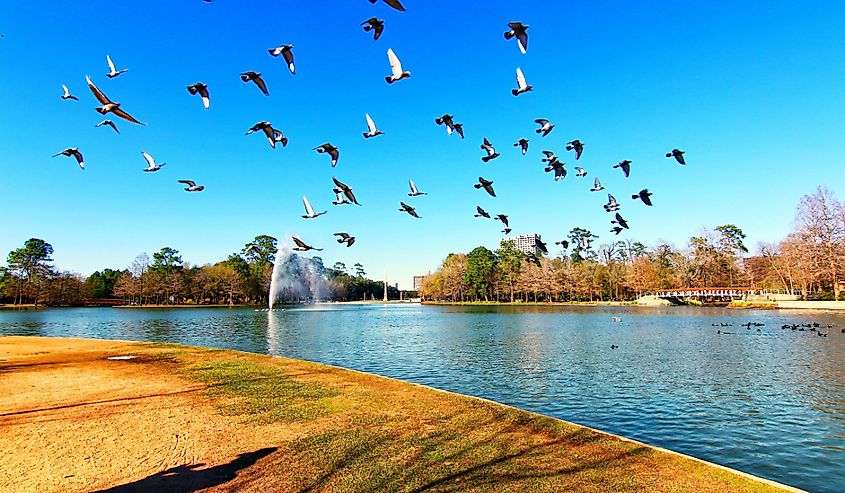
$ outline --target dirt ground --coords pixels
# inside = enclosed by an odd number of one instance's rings
[[[364,374],[287,359],[194,348],[90,340],[2,337],[0,341],[0,492],[167,491],[691,491],[777,491],[776,487],[689,459],[504,406]]]

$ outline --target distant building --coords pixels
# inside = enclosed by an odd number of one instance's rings
[[[422,275],[418,276],[414,276],[413,279],[413,290],[415,291],[419,291],[422,285],[422,284],[427,276],[425,275]]]
[[[541,236],[535,233],[529,233],[510,237],[502,238],[501,242],[506,242],[510,243],[518,250],[526,254],[540,254],[540,251],[537,247],[537,242],[541,240]]]

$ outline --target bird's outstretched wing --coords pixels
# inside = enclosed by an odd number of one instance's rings
[[[388,49],[387,53],[389,60],[390,65],[392,74],[395,77],[400,77],[403,73],[402,65],[398,58],[395,54],[392,49]]]
[[[100,103],[104,105],[112,103],[107,96],[105,96],[103,92],[98,89],[91,80],[89,76],[86,75],[86,80],[89,88],[95,97]]]
[[[196,184],[193,180],[178,180],[179,183],[182,183],[188,185],[189,187],[193,187],[197,185]]]
[[[405,7],[401,4],[400,0],[384,0],[384,2],[393,8],[400,11],[405,11]]]
[[[145,124],[137,120],[123,110],[119,108],[113,110],[113,113],[117,116],[133,123],[135,123],[141,125],[145,125]]]

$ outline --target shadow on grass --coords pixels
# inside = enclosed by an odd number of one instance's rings
[[[217,486],[222,485],[236,478],[239,471],[253,466],[256,462],[274,452],[278,449],[273,447],[242,454],[228,463],[202,469],[203,464],[184,465],[175,467],[155,474],[134,482],[99,491],[98,493],[162,492],[181,493],[189,493]]]

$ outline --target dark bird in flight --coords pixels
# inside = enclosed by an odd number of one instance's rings
[[[343,193],[350,202],[355,204],[360,205],[355,197],[353,193],[352,188],[333,177],[333,181],[338,189],[343,192]]]
[[[331,157],[331,161],[332,167],[336,167],[337,162],[339,157],[339,149],[331,144],[329,143],[324,143],[319,146],[312,149],[321,154],[326,153]]]
[[[107,125],[111,127],[115,132],[119,134],[120,133],[114,122],[108,119],[106,119],[95,125],[95,127],[99,127]]]
[[[166,165],[166,163],[157,164],[152,156],[144,151],[140,152],[148,164],[147,168],[143,169],[144,172],[154,172],[159,171],[162,167]]]
[[[527,53],[528,42],[527,29],[531,26],[527,25],[524,25],[520,22],[513,21],[508,23],[509,30],[504,33],[505,40],[509,40],[516,37],[519,48],[522,54]]]
[[[554,180],[557,181],[566,177],[567,172],[564,166],[567,163],[559,161],[557,158],[549,159],[548,166],[544,169],[546,172],[550,172],[554,170]]]
[[[411,71],[403,71],[401,63],[391,48],[387,52],[391,69],[391,76],[386,76],[385,79],[388,84],[392,84],[403,79],[411,77]]]
[[[301,217],[307,219],[312,219],[320,216],[326,214],[326,211],[319,212],[315,212],[313,208],[308,200],[306,196],[303,196],[303,202],[306,212],[307,213]]]
[[[273,128],[271,122],[264,121],[255,124],[247,131],[246,135],[259,131],[264,132],[272,149],[276,149],[276,143],[280,142],[284,148],[288,143],[288,139],[279,131]]]
[[[413,181],[414,180],[409,180],[409,186],[411,191],[408,195],[412,197],[423,195],[427,195],[426,193],[422,192],[419,191]]]
[[[603,206],[606,212],[615,212],[621,208],[613,195],[608,193],[608,203]]]
[[[539,128],[534,131],[538,134],[542,134],[543,137],[547,136],[553,129],[555,125],[551,124],[548,120],[544,119],[535,119],[535,123],[539,124],[541,128]]]
[[[594,183],[594,187],[589,191],[594,192],[604,190],[604,188],[601,183],[599,179],[600,178],[595,178]]]
[[[565,147],[567,151],[575,150],[576,154],[576,160],[579,160],[583,151],[584,145],[580,140],[576,139],[567,143],[566,147]]]
[[[406,212],[413,217],[417,218],[421,218],[420,217],[415,210],[416,209],[403,202],[400,202],[401,209],[400,207],[399,211],[402,212]]]
[[[683,165],[687,164],[685,162],[684,156],[685,151],[682,151],[676,148],[677,149],[674,149],[670,152],[665,154],[667,158],[672,158],[676,159],[679,164]]]
[[[352,204],[346,198],[346,197],[342,189],[334,188],[333,191],[336,195],[336,199],[332,203],[333,205],[337,205]]]
[[[95,109],[101,114],[105,114],[111,112],[115,115],[126,120],[141,125],[145,125],[140,122],[120,108],[121,104],[113,102],[101,91],[94,85],[89,76],[86,76],[86,80],[91,91],[95,97],[102,105],[102,106]]]
[[[274,57],[282,56],[286,63],[291,74],[295,75],[294,55],[292,54],[293,45],[285,44],[275,48],[268,49],[268,53]]]
[[[650,198],[653,194],[647,191],[647,189],[643,189],[637,194],[632,195],[632,199],[637,200],[635,199],[640,199],[648,206],[653,206]]]
[[[474,217],[478,217],[491,218],[490,214],[479,206],[477,206],[477,211],[478,213],[474,215]]]
[[[123,73],[127,72],[129,69],[116,70],[115,66],[111,59],[109,55],[107,55],[107,61],[109,68],[109,73],[105,74],[109,79],[117,77]]]
[[[365,32],[373,31],[373,39],[377,41],[383,32],[384,28],[384,20],[377,19],[376,17],[372,17],[361,23]]]
[[[630,166],[632,162],[628,160],[623,160],[612,167],[621,169],[624,174],[625,177],[628,178],[630,173]]]
[[[630,229],[628,224],[621,215],[617,212],[615,215],[615,220],[610,221],[612,224],[616,224],[620,227],[624,228],[625,229]]]
[[[493,182],[487,180],[482,177],[477,178],[480,183],[474,184],[474,188],[479,189],[483,188],[490,196],[497,197],[492,186]]]
[[[69,157],[73,156],[76,160],[81,170],[85,169],[83,156],[82,155],[78,148],[72,147],[74,148],[68,148],[58,153],[53,155],[52,157],[56,157],[61,155]]]
[[[462,129],[461,124],[456,124],[453,119],[454,117],[449,114],[445,114],[435,119],[435,123],[438,125],[445,125],[446,129],[448,135],[452,135],[453,131],[457,131],[460,137],[463,138],[463,133]]]
[[[261,77],[261,73],[253,71],[246,71],[248,72],[241,73],[240,77],[243,82],[247,83],[251,81],[258,87],[265,96],[270,96],[264,81]]]
[[[619,235],[623,230],[623,228],[618,226],[611,228],[610,232],[614,233],[615,235]]]
[[[514,147],[521,147],[521,149],[522,155],[526,155],[528,150],[529,144],[529,140],[522,137],[519,141],[513,144]]]
[[[334,233],[334,236],[340,236],[337,240],[338,243],[346,243],[346,247],[351,247],[355,241],[355,237],[351,236],[348,233],[342,232],[338,233]]]
[[[510,233],[512,230],[509,228],[504,228],[501,232],[506,235]]]
[[[62,100],[71,100],[78,101],[77,97],[72,95],[66,85],[62,85],[63,90],[63,94],[61,97]]]
[[[579,167],[576,166],[575,168],[577,172],[576,175],[578,177],[583,177],[587,175],[587,171],[583,168]]]
[[[299,238],[295,236],[292,236],[292,239],[297,246],[291,249],[294,251],[300,251],[304,252],[309,250],[322,251],[322,248],[316,248],[306,244]]]
[[[455,123],[454,125],[454,129],[455,131],[460,137],[462,139],[464,138],[463,125],[462,123]]]
[[[201,99],[204,107],[207,111],[210,106],[210,102],[207,84],[198,82],[186,87],[188,92],[192,95],[200,94]]]
[[[537,255],[532,252],[527,254],[526,254],[525,258],[526,262],[535,264],[536,266],[540,267],[541,265],[540,260],[537,256]]]
[[[545,157],[541,159],[541,162],[548,163],[553,163],[558,161],[558,159],[554,152],[552,151],[544,150],[546,151],[542,151],[542,153]]]
[[[401,4],[400,0],[383,0],[383,2],[395,9],[399,11],[405,11],[405,7]],[[375,4],[379,0],[369,0],[371,4]]]
[[[508,216],[504,214],[499,214],[494,217],[494,220],[497,220],[502,222],[505,228],[505,229],[509,229],[509,227]]]
[[[517,67],[516,72],[517,88],[511,90],[513,96],[517,96],[526,92],[533,91],[533,86],[527,84],[525,77],[521,69],[522,68]]]
[[[364,138],[371,138],[383,134],[382,130],[378,130],[375,123],[372,119],[368,113],[365,114],[368,130],[368,132],[363,133]]]
[[[184,190],[188,192],[200,192],[204,190],[204,186],[200,185],[197,185],[194,181],[190,180],[178,180],[178,182],[187,185],[187,186]]]
[[[495,149],[485,136],[482,145],[481,144],[480,148],[485,151],[488,155],[481,158],[483,162],[487,163],[487,162],[500,156],[500,154],[495,151]]]
[[[544,253],[548,254],[548,250],[546,244],[542,242],[538,237],[535,244],[538,249]]]
[[[565,240],[562,240],[554,243],[557,245],[560,245],[562,249],[566,250],[569,246],[569,241]]]

